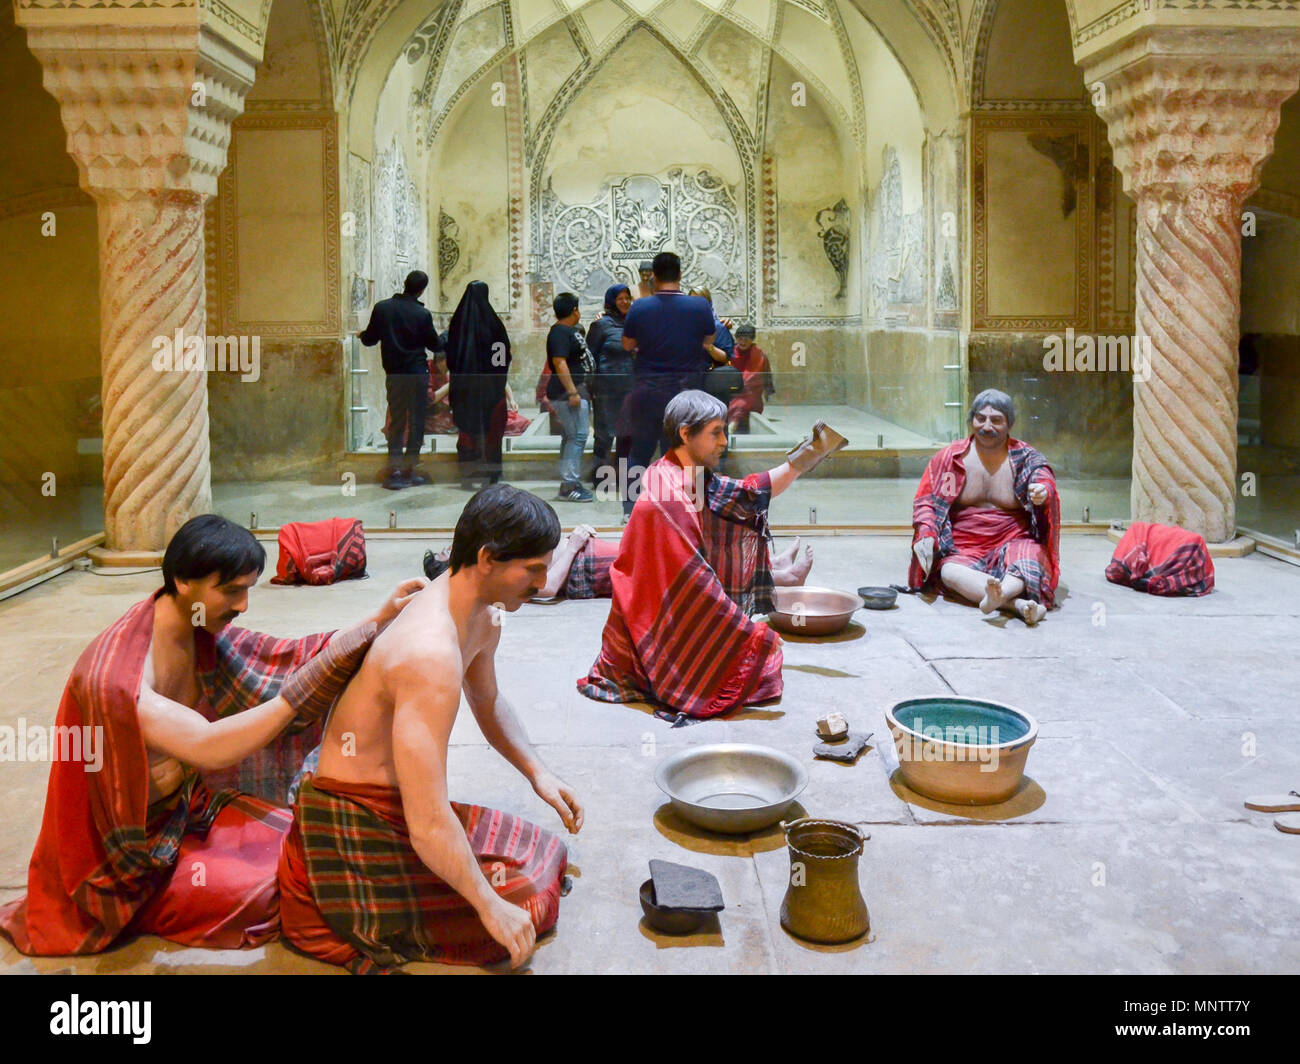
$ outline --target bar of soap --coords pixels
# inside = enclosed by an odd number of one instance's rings
[[[823,739],[831,740],[842,739],[848,735],[849,727],[847,720],[843,715],[836,711],[817,721],[817,734]]]

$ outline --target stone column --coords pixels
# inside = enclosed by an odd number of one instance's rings
[[[217,178],[224,166],[232,128],[254,76],[253,58],[198,23],[197,9],[173,9],[189,25],[40,22],[40,11],[18,9],[18,21],[27,27],[29,47],[42,64],[45,88],[59,101],[69,151],[78,166],[81,184],[97,202],[99,227],[105,531],[109,552],[157,553],[185,520],[211,509],[206,370],[181,362],[185,340],[206,336],[203,218],[205,200],[216,192]],[[86,19],[104,12],[84,11]]]
[[[1237,482],[1237,387],[1243,202],[1258,186],[1262,165],[1271,153],[1281,105],[1300,84],[1300,33],[1294,30],[1198,29],[1163,27],[1144,30],[1085,70],[1127,191],[1137,204],[1137,333],[1151,339],[1151,379],[1136,383],[1131,517],[1138,520],[1177,525],[1200,533],[1213,544],[1234,538]]]

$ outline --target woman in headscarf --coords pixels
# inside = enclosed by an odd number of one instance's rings
[[[446,364],[451,377],[448,396],[459,436],[457,446],[462,486],[479,478],[493,484],[500,480],[502,472],[502,443],[508,416],[506,391],[509,366],[512,358],[510,341],[503,324],[489,302],[487,285],[481,281],[471,281],[451,319],[447,340]]]
[[[604,298],[605,313],[591,324],[587,336],[587,346],[595,361],[596,375],[590,382],[592,395],[594,436],[593,453],[594,457],[593,484],[598,483],[601,469],[608,465],[615,453],[614,443],[617,432],[617,421],[623,402],[633,386],[633,353],[624,349],[622,342],[627,313],[633,301],[628,285],[614,284],[606,290]]]

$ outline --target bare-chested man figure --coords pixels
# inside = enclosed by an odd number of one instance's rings
[[[555,924],[568,852],[557,836],[511,814],[450,802],[447,787],[448,743],[463,693],[486,740],[524,775],[572,834],[580,830],[584,814],[574,792],[544,766],[496,682],[495,656],[501,634],[501,611],[514,611],[542,588],[561,527],[549,504],[517,488],[500,483],[481,490],[466,506],[454,532],[449,571],[431,582],[376,641],[329,718],[315,775],[304,778],[280,866],[284,936],[304,952],[355,971],[390,969],[411,960],[483,964],[508,958],[516,968],[529,958],[537,936]]]
[[[163,588],[138,604],[97,638],[79,660],[65,690],[57,720],[66,733],[97,740],[103,763],[78,758],[56,760],[52,766],[41,833],[29,868],[27,896],[0,910],[0,927],[23,952],[42,955],[93,953],[112,945],[125,934],[151,933],[188,945],[227,949],[257,945],[277,937],[279,900],[276,878],[279,849],[291,817],[281,804],[304,753],[319,741],[323,714],[373,637],[424,582],[408,580],[373,618],[344,631],[284,640],[233,626],[265,564],[265,551],[249,531],[215,514],[188,520],[171,539],[162,561]]]
[[[914,540],[908,585],[917,590],[936,581],[989,614],[999,610],[1011,612],[1035,626],[1052,606],[1059,577],[1059,501],[1054,474],[1043,456],[1031,446],[1009,436],[1016,417],[1010,396],[990,388],[977,395],[967,414],[971,435],[944,448],[930,461],[914,500]]]

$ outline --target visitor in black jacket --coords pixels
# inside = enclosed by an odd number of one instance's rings
[[[428,284],[427,274],[417,270],[406,275],[403,292],[374,304],[367,328],[357,334],[363,344],[370,347],[379,342],[385,375],[390,422],[388,439],[389,471],[383,486],[391,491],[428,483],[428,478],[418,473],[415,468],[423,443],[427,400],[428,368],[426,350],[437,353],[443,349],[430,312],[419,300]]]

